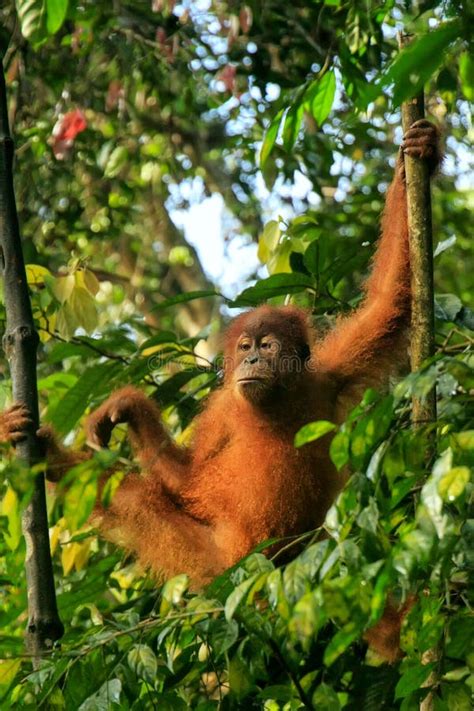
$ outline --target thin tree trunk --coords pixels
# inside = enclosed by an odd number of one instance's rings
[[[417,371],[424,361],[433,355],[435,350],[434,327],[434,298],[432,228],[430,182],[429,168],[425,160],[409,156],[404,156],[407,191],[412,303],[411,304],[411,371]],[[413,398],[412,409],[412,418],[415,426],[436,421],[436,393],[434,387],[424,400]],[[422,93],[402,104],[402,121],[404,133],[417,120],[424,118],[424,98]],[[405,35],[399,35],[399,43],[402,48],[408,41]]]
[[[30,467],[42,459],[36,432],[39,423],[36,375],[36,355],[38,336],[34,327],[25,271],[13,186],[13,165],[14,147],[9,131],[6,92],[3,70],[0,65],[0,268],[4,281],[4,295],[6,314],[6,329],[4,337],[4,348],[10,364],[14,400],[25,404],[31,414],[32,423],[24,440],[17,445],[17,455]],[[49,539],[45,492],[44,473],[39,473],[34,477],[32,497],[23,514],[22,523],[26,546],[26,557],[25,561],[29,617],[26,635],[28,647],[36,659],[63,635],[63,628],[57,610]]]
[[[411,283],[411,371],[417,371],[426,359],[435,354],[434,319],[433,248],[431,201],[429,167],[423,159],[406,156],[404,158],[406,175]],[[424,400],[414,397],[412,401],[412,421],[415,427],[436,421],[436,391],[433,387]],[[424,97],[423,92],[402,104],[402,124],[405,133],[415,121],[424,118]],[[420,711],[434,711],[434,694],[430,690],[419,706]],[[426,664],[437,661],[439,655],[437,648],[432,648],[424,653],[422,661]],[[423,685],[432,688],[437,682],[437,674],[434,670]],[[398,37],[400,49],[406,45],[411,37],[400,33]],[[427,455],[430,459],[434,449],[434,439]]]

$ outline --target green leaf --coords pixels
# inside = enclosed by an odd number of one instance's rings
[[[474,652],[474,618],[469,610],[457,614],[449,623],[447,631],[446,653],[448,657],[455,659],[464,660],[466,657]]]
[[[114,708],[122,708],[120,699],[122,688],[122,683],[120,679],[116,678],[106,681],[95,694],[86,699],[80,706],[80,711],[113,711]],[[48,697],[48,708],[51,703],[51,697]],[[56,705],[50,708],[55,709]]]
[[[315,709],[319,711],[340,711],[341,707],[336,691],[331,687],[324,683],[323,683],[318,686],[313,695],[312,700]]]
[[[178,605],[182,599],[183,595],[189,587],[189,580],[188,576],[184,574],[181,574],[166,581],[162,589],[162,601],[160,607],[160,616],[166,615],[172,607]]]
[[[19,671],[22,661],[21,659],[4,659],[0,665],[0,699],[4,698],[11,685],[12,685],[18,671]]]
[[[443,685],[443,690],[442,695],[447,704],[448,711],[472,711],[472,692],[466,684],[462,683],[452,683]]]
[[[289,152],[297,140],[303,114],[303,106],[300,104],[292,105],[286,114],[284,121],[283,136],[283,145],[286,151]]]
[[[217,296],[221,296],[220,293],[213,289],[208,289],[204,290],[197,290],[183,293],[169,298],[161,302],[153,307],[152,311],[159,309],[160,310],[179,304],[186,303],[197,299]]]
[[[99,363],[84,372],[72,388],[70,388],[57,404],[53,412],[48,414],[48,420],[58,432],[64,435],[73,429],[79,419],[85,411],[92,397],[96,397],[107,392],[110,379],[123,367],[116,363]]]
[[[331,666],[336,660],[350,645],[359,635],[359,631],[355,626],[353,622],[349,622],[348,624],[336,633],[326,648],[323,657],[323,661],[326,666]]]
[[[284,111],[282,108],[273,119],[270,124],[265,135],[260,154],[260,167],[263,172],[264,169],[270,154],[272,151],[278,135]]]
[[[280,224],[279,221],[272,220],[266,223],[263,231],[259,238],[257,255],[260,261],[265,264],[269,261],[279,242],[281,234]]]
[[[339,470],[349,462],[350,435],[345,431],[341,429],[334,437],[331,442],[329,451],[331,459],[336,468]]]
[[[229,661],[229,686],[232,690],[232,695],[237,699],[241,699],[250,693],[251,690],[255,688],[255,684],[254,677],[245,661],[236,655]]]
[[[281,684],[279,685],[271,685],[267,686],[259,692],[258,696],[262,699],[279,701],[284,703],[289,702],[293,699],[298,698],[296,693],[290,685],[286,686]]]
[[[112,178],[117,176],[121,171],[127,162],[129,157],[128,150],[123,146],[117,146],[112,152],[108,160],[104,172],[104,177],[108,178]]]
[[[465,466],[459,466],[453,468],[446,472],[438,482],[438,491],[444,501],[452,502],[462,494],[470,480],[470,469]]]
[[[393,107],[399,106],[402,102],[418,93],[440,65],[445,59],[447,50],[451,43],[460,37],[462,30],[462,23],[459,19],[442,24],[436,29],[413,41],[400,52],[385,74],[381,78],[380,84],[381,88],[394,84],[393,99]]]
[[[336,429],[336,425],[326,420],[322,420],[310,423],[304,426],[296,433],[294,443],[295,447],[300,447],[307,443],[314,441],[322,437],[326,434]]]
[[[326,237],[319,233],[316,238],[310,243],[304,254],[304,265],[308,271],[316,277],[319,278],[326,266],[326,262],[328,254],[328,241]]]
[[[227,621],[220,617],[209,622],[208,637],[209,643],[212,648],[214,657],[218,657],[225,654],[234,644],[237,640],[239,636],[239,624],[234,620]]]
[[[234,301],[230,303],[230,307],[254,306],[264,302],[269,298],[302,292],[306,289],[314,290],[314,284],[312,280],[305,275],[296,273],[285,273],[283,274],[275,274],[265,279],[258,281],[255,285],[244,290]]]
[[[302,646],[304,650],[308,651],[317,631],[325,619],[324,611],[321,607],[320,600],[316,597],[314,592],[310,591],[302,596],[295,604],[291,617],[288,623],[288,630],[293,637],[297,639]]]
[[[157,659],[152,649],[148,646],[144,644],[136,644],[129,652],[127,658],[129,666],[137,676],[154,685],[156,678],[158,667]]]
[[[455,322],[459,314],[463,307],[461,300],[455,294],[437,294],[435,300],[435,316],[439,319],[448,322]]]
[[[423,665],[420,663],[412,667],[409,667],[403,674],[397,684],[395,691],[395,698],[397,699],[406,697],[412,692],[421,688],[435,666],[435,663]]]
[[[319,126],[322,125],[330,113],[334,100],[336,88],[336,79],[334,71],[328,71],[320,78],[312,82],[307,89],[304,96],[304,108],[309,111]]]
[[[228,597],[225,604],[225,616],[227,621],[230,621],[233,617],[237,609],[247,594],[259,575],[260,574],[255,574],[238,585]]]
[[[69,0],[46,0],[46,8],[47,20],[46,22],[48,33],[52,35],[58,31],[62,25],[66,17],[68,8]]]
[[[80,464],[79,466],[74,468],[74,472],[78,469],[78,474],[74,479],[67,492],[64,503],[64,514],[69,528],[74,531],[80,528],[87,520],[92,512],[96,501],[98,489],[98,483],[96,478],[92,478],[87,473],[79,474],[80,470],[84,469],[84,464]]]
[[[466,98],[470,101],[474,100],[474,58],[470,52],[466,51],[461,56],[459,62],[459,73],[463,92]]]
[[[98,324],[98,317],[96,305],[94,298],[86,289],[76,286],[73,290],[67,303],[73,314],[78,326],[82,327],[89,334],[95,330]]]
[[[65,685],[62,690],[64,694],[66,704],[66,708],[71,708],[78,709],[86,699],[90,699],[93,694],[100,694],[103,684],[106,684],[111,673],[111,668],[116,666],[115,660],[111,659],[104,660],[104,659],[97,650],[88,655],[87,659],[79,661],[71,666],[65,676]],[[103,706],[95,708],[103,709]]]
[[[448,447],[436,461],[433,467],[433,472],[428,478],[421,491],[421,500],[425,506],[440,539],[444,536],[446,525],[446,516],[442,514],[443,502],[439,492],[439,483],[452,469],[452,450]]]

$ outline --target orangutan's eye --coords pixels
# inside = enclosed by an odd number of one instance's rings
[[[271,352],[277,352],[279,345],[277,341],[275,340],[267,340],[261,342],[260,347],[262,349],[267,350]]]
[[[239,349],[243,351],[246,351],[250,350],[251,346],[250,342],[246,341],[244,341],[239,344]]]

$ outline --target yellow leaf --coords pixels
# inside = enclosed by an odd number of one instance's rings
[[[97,294],[100,289],[100,283],[92,271],[87,269],[82,269],[75,272],[76,284],[79,287],[83,288],[93,296]]]
[[[80,287],[75,287],[72,292],[68,301],[68,304],[77,320],[79,326],[81,326],[86,332],[90,333],[94,331],[98,323],[98,318],[96,306],[94,299],[90,293],[85,289]]]
[[[110,577],[116,579],[121,589],[125,590],[132,589],[137,579],[138,570],[136,564],[134,563],[132,564],[112,573]]]
[[[466,430],[462,432],[454,433],[453,435],[459,447],[464,450],[474,450],[474,430]]]
[[[268,270],[271,275],[279,273],[291,273],[290,258],[291,252],[293,251],[292,246],[292,240],[287,240],[282,244],[280,244],[276,250],[272,254],[267,265]]]
[[[0,660],[0,688],[2,696],[7,691],[16,675],[21,665],[21,659],[9,659],[5,660]]]
[[[8,534],[5,535],[5,540],[7,544],[12,551],[16,550],[20,542],[22,533],[21,530],[21,520],[19,504],[19,500],[17,495],[13,488],[8,487],[6,492],[1,502],[0,510],[2,514],[7,517],[8,523]]]
[[[83,569],[86,565],[89,558],[92,540],[89,538],[81,542],[74,543],[73,545],[76,546],[75,552],[74,565],[77,572]]]
[[[65,530],[66,522],[63,516],[49,531],[50,537],[50,542],[51,554],[54,554],[63,534]]]
[[[75,285],[75,277],[72,273],[68,275],[59,277],[55,280],[52,288],[54,295],[58,301],[63,305],[70,297]]]
[[[442,477],[438,483],[438,491],[443,500],[448,501],[453,501],[459,497],[463,492],[470,479],[470,471],[468,467],[464,466],[459,466],[448,470]]]
[[[182,446],[189,446],[192,442],[194,436],[195,428],[194,424],[192,422],[189,426],[184,429],[181,433],[177,435],[176,440],[177,443]]]
[[[51,338],[51,334],[55,331],[56,325],[57,317],[56,313],[49,314],[47,318],[40,312],[34,312],[34,319],[37,325],[41,342],[45,343]]]
[[[72,337],[79,324],[75,313],[68,303],[64,303],[57,313],[56,328],[59,334],[63,338],[68,339]]]
[[[266,224],[264,229],[259,239],[257,255],[259,259],[263,264],[267,263],[278,244],[281,234],[279,222],[272,220]]]
[[[74,566],[75,556],[76,554],[75,543],[71,543],[63,546],[61,553],[61,561],[64,575],[67,576],[72,570]]]
[[[164,352],[165,356],[167,354],[183,352],[187,353],[189,351],[188,347],[179,345],[179,344],[171,342],[162,343],[146,348],[141,351],[141,355],[145,357],[161,352]],[[181,363],[181,357],[180,360]]]
[[[27,280],[29,285],[44,285],[44,277],[47,276],[53,277],[51,273],[47,268],[40,265],[32,264],[25,265]]]

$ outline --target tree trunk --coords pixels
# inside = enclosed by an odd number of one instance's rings
[[[411,371],[417,371],[426,359],[434,355],[435,348],[434,331],[434,306],[433,261],[431,205],[429,166],[423,159],[404,156],[406,176],[411,280]],[[436,421],[436,393],[434,387],[423,401],[413,397],[412,410],[412,419],[415,426]],[[404,133],[416,121],[424,117],[424,99],[422,93],[402,104],[402,121]],[[399,35],[400,47],[407,43],[406,36]]]
[[[435,354],[434,319],[433,251],[430,182],[429,168],[425,160],[405,155],[404,159],[407,191],[410,266],[411,274],[411,371],[417,371],[426,359]],[[424,400],[414,397],[412,401],[412,421],[415,427],[436,421],[436,391],[433,387]],[[402,105],[402,124],[405,133],[415,121],[424,118],[424,97],[422,92]],[[420,711],[433,711],[435,700],[431,690],[420,703]],[[423,656],[423,663],[428,664],[438,659],[438,650],[434,648],[426,651]],[[434,670],[422,686],[433,687],[437,680],[437,674]],[[401,49],[410,41],[410,37],[399,33],[399,45]],[[434,450],[434,438],[426,457],[431,459]]]
[[[36,375],[36,355],[38,336],[34,327],[25,271],[13,186],[13,165],[14,147],[9,131],[5,79],[0,66],[0,267],[4,281],[4,295],[6,314],[6,329],[4,337],[4,348],[10,364],[14,400],[25,404],[30,412],[32,422],[24,440],[17,445],[17,455],[30,467],[41,461],[42,457],[36,433],[39,423]],[[39,473],[34,476],[32,497],[23,514],[22,523],[26,546],[26,557],[25,561],[29,616],[26,636],[29,649],[36,659],[63,635],[63,628],[57,610],[49,539],[44,478],[44,473]]]

